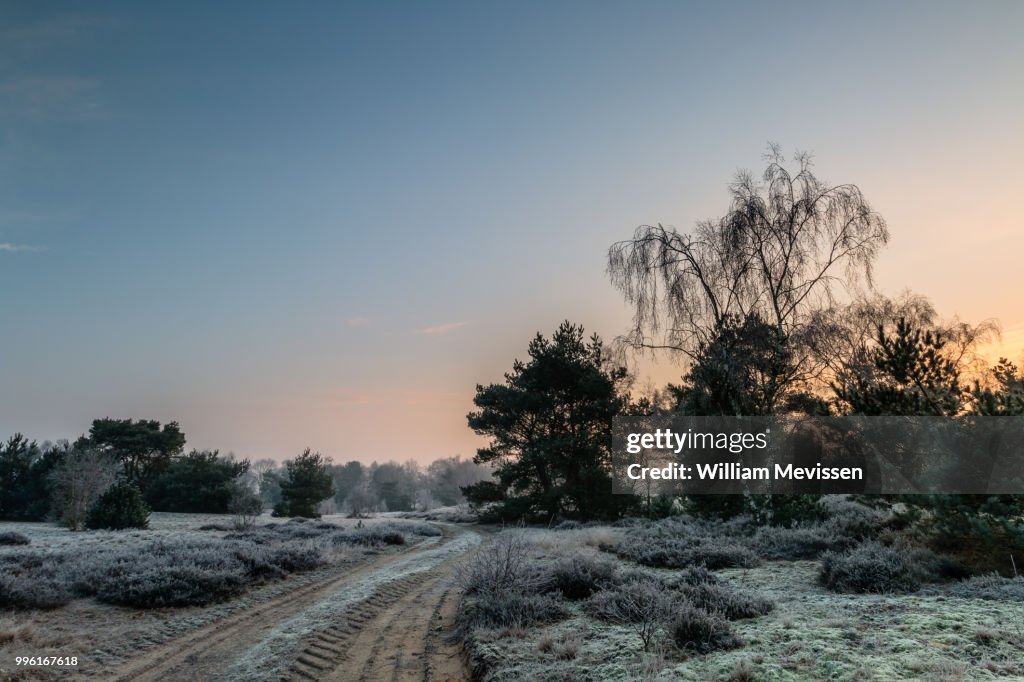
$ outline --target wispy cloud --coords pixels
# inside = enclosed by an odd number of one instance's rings
[[[426,327],[415,330],[415,334],[426,335],[437,335],[444,334],[457,329],[467,326],[470,322],[466,321],[460,321],[440,324]]]
[[[364,327],[369,326],[370,322],[369,318],[362,316],[352,316],[354,317],[349,317],[346,321],[347,326],[355,328],[360,327]]]
[[[47,247],[41,246],[19,244],[15,244],[3,242],[4,243],[0,243],[0,251],[5,252],[38,252],[45,251]]]

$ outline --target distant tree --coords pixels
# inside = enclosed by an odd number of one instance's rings
[[[372,466],[369,476],[371,489],[376,496],[386,507],[388,511],[409,511],[413,509],[416,497],[419,472],[414,463],[403,465],[392,462]]]
[[[348,509],[350,518],[363,518],[377,503],[377,499],[369,489],[367,484],[363,484],[349,492],[345,499],[345,505]]]
[[[36,441],[30,441],[20,433],[9,438],[0,448],[0,519],[15,520],[43,520],[50,513],[51,499],[51,486],[50,475],[61,459],[63,452],[59,447],[42,448]]]
[[[243,474],[238,476],[229,485],[230,495],[227,507],[227,511],[233,515],[236,528],[250,528],[255,524],[255,520],[262,514],[264,507],[262,499]]]
[[[724,218],[699,223],[692,235],[659,225],[638,227],[632,239],[614,244],[608,252],[608,270],[612,281],[633,308],[633,327],[621,340],[634,349],[665,349],[695,361],[731,326],[742,325],[749,320],[761,320],[772,333],[765,334],[767,369],[778,367],[782,373],[762,376],[761,399],[775,400],[819,371],[808,343],[816,312],[832,306],[837,288],[849,289],[861,281],[871,282],[872,263],[889,236],[885,221],[873,211],[857,186],[851,184],[831,185],[813,175],[810,156],[798,153],[795,175],[784,167],[785,160],[778,148],[771,146],[767,157],[768,165],[759,182],[748,172],[740,172],[730,186],[731,204]]]
[[[119,464],[111,459],[109,455],[98,450],[78,447],[68,447],[51,475],[53,494],[53,508],[60,522],[71,530],[76,531],[83,529],[89,512],[100,496],[116,482],[119,469]]]
[[[217,451],[203,451],[193,450],[186,455],[173,458],[149,483],[145,492],[145,499],[152,509],[157,511],[189,513],[228,513],[228,506],[231,498],[233,482],[248,471],[249,462],[244,460],[237,462],[230,458],[220,456]]]
[[[318,518],[317,508],[320,502],[334,495],[333,481],[328,471],[329,460],[307,448],[301,455],[285,463],[285,473],[280,482],[282,500],[273,510],[273,516],[284,516]]]
[[[104,418],[93,421],[88,436],[80,439],[79,444],[112,453],[122,462],[126,480],[136,483],[141,490],[145,491],[149,483],[170,464],[173,458],[181,454],[185,443],[185,437],[177,422],[170,422],[163,426],[157,420],[141,420]]]
[[[351,461],[343,465],[332,467],[332,477],[334,481],[335,495],[335,500],[339,506],[344,504],[349,494],[363,484],[365,477],[363,465],[357,461]]]
[[[87,514],[85,526],[89,529],[117,530],[135,528],[144,529],[148,527],[149,510],[138,487],[133,482],[122,481],[115,484],[102,493]]]
[[[499,499],[497,513],[506,518],[550,519],[561,516],[580,518],[614,518],[637,501],[630,495],[611,495],[611,433],[613,417],[621,413],[629,398],[625,393],[627,374],[625,368],[609,367],[601,341],[596,335],[586,342],[583,327],[564,322],[549,340],[539,333],[528,346],[529,362],[515,361],[503,384],[478,385],[474,402],[478,409],[468,415],[469,425],[477,434],[491,438],[489,446],[479,449],[474,462],[495,465],[496,484],[486,481],[462,488],[469,502],[478,504]]]
[[[478,482],[491,479],[491,468],[476,463],[471,460],[463,459],[459,456],[436,460],[428,466],[427,471],[430,495],[442,506],[451,506],[464,502],[465,498],[461,489]]]

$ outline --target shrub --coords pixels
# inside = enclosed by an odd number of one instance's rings
[[[614,588],[597,592],[588,600],[587,607],[591,615],[597,619],[628,626],[633,630],[640,639],[644,651],[648,650],[655,636],[666,628],[676,610],[676,605],[662,583],[654,579],[628,581]]]
[[[751,618],[767,614],[774,609],[774,604],[771,600],[749,592],[734,590],[726,586],[707,583],[699,583],[691,585],[685,585],[680,588],[680,592],[687,602],[705,611],[719,613],[729,620]]]
[[[69,590],[57,581],[52,579],[46,579],[40,580],[30,576],[14,575],[0,575],[0,608],[15,609],[54,609],[65,605],[71,601],[72,596]]]
[[[500,534],[491,542],[478,550],[458,568],[457,577],[465,593],[471,595],[499,596],[511,593],[534,594],[544,590],[551,577],[534,567],[528,555],[528,546],[521,532],[507,531]]]
[[[551,570],[551,580],[550,587],[559,592],[568,600],[579,600],[584,599],[600,589],[611,585],[615,579],[615,566],[611,562],[587,556],[575,556],[562,559],[555,563]]]
[[[0,546],[7,546],[26,545],[30,544],[30,539],[23,534],[11,531],[7,531],[5,532],[0,532]]]
[[[121,482],[112,486],[98,498],[96,502],[89,511],[86,520],[86,527],[90,529],[102,529],[117,530],[129,528],[139,528],[143,529],[148,527],[149,508],[143,500],[141,492],[133,483]]]
[[[913,592],[918,590],[923,582],[936,579],[936,569],[941,563],[934,554],[925,550],[913,550],[902,545],[884,546],[872,540],[844,552],[827,552],[822,556],[819,581],[828,588],[837,592],[870,593]]]
[[[709,569],[736,567],[752,567],[759,564],[760,560],[756,553],[739,540],[727,535],[735,531],[724,524],[699,523],[676,516],[628,533],[612,550],[619,555],[642,565],[660,568],[683,568],[702,565]]]
[[[521,627],[554,622],[568,617],[570,613],[559,599],[549,594],[525,594],[518,592],[479,595],[469,599],[463,606],[462,615],[467,623],[471,626],[498,627]]]
[[[950,586],[947,591],[949,595],[964,598],[1019,602],[1024,602],[1024,576],[1009,578],[994,574],[973,577]]]
[[[822,505],[826,512],[827,517],[823,523],[826,531],[833,535],[857,541],[876,538],[879,533],[890,523],[890,515],[878,508],[874,508],[845,496],[836,495],[822,497]]]
[[[136,573],[130,573],[115,580],[106,581],[97,591],[97,598],[103,602],[139,608],[198,606],[226,600],[241,593],[247,584],[240,564],[227,562],[223,567],[205,567],[197,565],[159,566]]]
[[[751,545],[761,557],[771,560],[792,560],[815,559],[825,552],[848,549],[857,543],[855,539],[836,533],[823,524],[815,524],[807,526],[785,527],[770,526],[758,528],[751,540]]]
[[[677,606],[669,631],[672,640],[677,647],[683,650],[690,650],[705,654],[713,651],[736,648],[742,645],[741,640],[735,635],[729,622],[721,614],[709,612],[687,603]]]

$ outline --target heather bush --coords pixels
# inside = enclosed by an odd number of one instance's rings
[[[238,562],[226,561],[218,566],[203,566],[195,564],[151,566],[137,572],[129,572],[115,580],[108,580],[100,585],[96,595],[100,601],[120,605],[142,608],[200,606],[229,599],[244,591],[247,581],[244,567]]]
[[[493,593],[470,598],[464,601],[461,613],[464,623],[470,626],[497,627],[520,627],[555,622],[568,617],[570,613],[561,600],[549,594],[537,594],[516,592]]]
[[[832,531],[824,523],[805,526],[788,527],[769,526],[758,528],[750,540],[750,546],[763,558],[769,560],[802,560],[818,558],[823,552],[849,549],[857,543],[856,539]]]
[[[457,576],[465,594],[495,597],[512,593],[525,594],[538,594],[550,583],[550,575],[534,565],[529,554],[529,547],[520,531],[507,531],[500,534],[491,542],[479,549],[460,565]]]
[[[962,598],[1007,601],[1024,603],[1024,575],[1010,578],[994,574],[973,577],[956,583],[946,589],[947,594]]]
[[[639,638],[644,651],[648,650],[655,637],[666,630],[676,611],[676,602],[661,582],[655,579],[631,579],[616,587],[602,590],[593,594],[587,602],[587,611],[597,619],[630,627]]]
[[[66,587],[56,580],[52,579],[38,579],[32,576],[9,574],[0,574],[0,609],[52,609],[60,607],[70,602],[73,594]]]
[[[768,613],[774,609],[774,604],[771,600],[749,592],[732,589],[724,585],[707,583],[692,584],[680,586],[679,593],[687,602],[699,608],[709,612],[719,613],[729,620],[734,620],[757,617]]]
[[[617,555],[643,565],[658,568],[685,568],[691,566],[704,566],[709,569],[737,567],[754,567],[760,563],[760,557],[744,543],[743,539],[734,536],[739,532],[738,527],[721,523],[702,522],[680,517],[672,517],[629,532],[612,549]]]
[[[736,648],[742,645],[742,641],[736,636],[729,622],[721,614],[709,612],[685,602],[676,607],[669,629],[670,638],[679,649],[705,654],[714,651]]]
[[[6,531],[4,532],[0,532],[0,546],[9,546],[26,545],[30,544],[30,539],[23,534],[11,531]]]
[[[560,559],[550,568],[550,588],[561,593],[564,598],[571,600],[583,600],[595,592],[614,583],[616,576],[615,565],[609,561],[584,555],[580,555]]]
[[[886,546],[873,541],[869,541],[851,549],[841,552],[827,552],[821,558],[819,581],[831,590],[838,592],[869,593],[911,592],[918,590],[924,582],[934,581],[950,573],[949,564],[928,550],[911,548],[901,545]]]

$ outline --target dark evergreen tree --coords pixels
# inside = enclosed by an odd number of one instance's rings
[[[539,333],[528,346],[529,362],[515,361],[503,384],[478,385],[473,403],[479,408],[468,415],[468,424],[476,433],[490,438],[490,445],[479,449],[474,462],[495,464],[496,483],[484,482],[462,488],[470,503],[496,502],[496,513],[506,519],[548,520],[563,516],[581,519],[614,518],[636,503],[635,497],[611,494],[611,448],[612,418],[621,413],[629,398],[623,393],[627,377],[626,369],[608,366],[601,340],[595,335],[587,342],[583,328],[565,321],[549,340]]]
[[[30,441],[21,434],[16,434],[0,447],[0,519],[15,520],[44,520],[50,512],[52,487],[51,474],[63,457],[64,449],[60,447],[41,448],[35,441]]]
[[[320,503],[334,494],[333,482],[328,470],[329,460],[307,448],[301,455],[285,463],[285,473],[280,481],[281,495],[281,502],[274,507],[273,515],[312,518],[319,518],[317,508]]]
[[[144,529],[148,527],[149,510],[138,487],[133,482],[123,481],[112,486],[100,496],[87,515],[86,520],[86,527],[93,530],[97,529],[116,530],[132,528]]]
[[[236,461],[219,455],[217,451],[193,451],[184,456],[174,458],[149,484],[145,492],[146,501],[154,511],[193,513],[228,513],[228,507],[232,494],[232,482],[249,469],[249,461]]]
[[[176,421],[162,425],[157,420],[141,420],[104,418],[93,421],[88,436],[81,439],[78,444],[84,447],[90,447],[111,453],[123,463],[125,479],[135,483],[143,491],[184,449],[185,437]]]
[[[841,373],[832,387],[841,411],[852,415],[953,416],[961,411],[965,394],[956,362],[944,352],[946,341],[940,331],[922,329],[904,318],[899,318],[892,335],[887,334],[884,323],[877,327],[877,346],[869,354],[870,364],[860,371]]]

